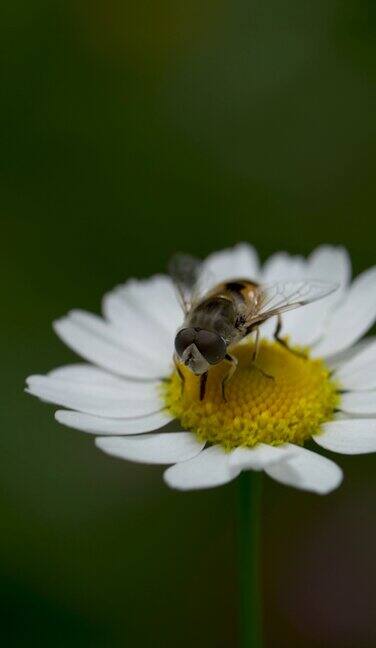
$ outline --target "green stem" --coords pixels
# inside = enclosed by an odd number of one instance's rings
[[[238,572],[240,596],[239,601],[240,648],[258,648],[262,647],[261,628],[261,620],[262,612],[261,608],[260,567],[261,495],[261,473],[248,471],[241,473],[238,479],[238,508],[237,512],[238,524]]]

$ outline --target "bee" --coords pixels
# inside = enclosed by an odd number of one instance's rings
[[[235,278],[219,284],[208,290],[204,290],[208,282],[202,262],[188,255],[176,254],[169,263],[169,272],[179,296],[184,315],[184,320],[175,337],[174,363],[184,390],[184,375],[180,367],[182,363],[194,374],[200,377],[199,395],[202,401],[205,396],[206,384],[210,367],[223,362],[229,363],[229,370],[222,380],[222,397],[226,402],[226,386],[237,368],[237,359],[232,353],[232,349],[249,335],[255,333],[255,340],[250,361],[267,379],[275,379],[257,366],[256,362],[259,345],[260,326],[272,317],[276,318],[274,339],[292,353],[300,355],[298,351],[291,349],[286,341],[281,336],[282,321],[281,313],[309,304],[330,294],[339,287],[336,284],[314,280],[290,281],[280,281],[265,285],[257,283],[250,278]]]

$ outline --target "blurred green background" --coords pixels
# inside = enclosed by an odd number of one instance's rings
[[[350,249],[356,273],[375,263],[375,106],[370,89],[374,88],[376,4],[367,0],[264,1],[228,0],[87,1],[5,0],[1,8],[1,268],[3,317],[0,502],[0,635],[3,646],[162,647],[190,646],[221,647],[236,646],[235,484],[205,492],[182,494],[167,490],[161,479],[162,469],[117,461],[97,452],[89,436],[57,425],[51,408],[23,394],[24,377],[76,359],[51,332],[51,321],[75,306],[98,312],[102,293],[130,276],[144,276],[164,270],[170,254],[179,248],[201,256],[244,239],[256,244],[263,259],[278,248],[306,254],[320,242],[342,243]],[[343,487],[324,499],[264,481],[263,522],[263,568],[265,647],[368,648],[375,646],[376,524],[375,516],[376,472],[373,457],[337,458],[347,475]]]

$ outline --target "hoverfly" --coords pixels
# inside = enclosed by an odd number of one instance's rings
[[[200,400],[204,399],[209,368],[223,361],[230,363],[229,371],[222,381],[222,398],[226,400],[225,386],[236,371],[237,359],[231,352],[232,348],[251,333],[255,333],[255,342],[250,363],[267,378],[274,379],[255,364],[259,345],[259,327],[270,318],[276,317],[275,340],[293,353],[300,354],[289,347],[286,341],[281,337],[282,313],[313,302],[328,295],[337,289],[338,285],[316,280],[288,281],[279,281],[271,284],[261,285],[249,278],[235,278],[219,284],[203,293],[201,283],[205,283],[203,263],[189,255],[177,254],[172,259],[169,265],[169,271],[178,293],[184,314],[184,322],[177,332],[175,339],[174,361],[176,369],[184,387],[184,375],[179,366],[180,362],[188,367],[195,375],[200,376]]]

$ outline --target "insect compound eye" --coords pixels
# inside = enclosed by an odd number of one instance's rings
[[[192,344],[195,340],[196,334],[195,330],[192,328],[184,328],[178,332],[175,338],[175,350],[179,357],[182,356],[186,348]]]
[[[215,364],[223,360],[226,354],[226,344],[223,338],[216,333],[204,330],[200,330],[197,334],[195,344],[200,352],[210,364]]]

